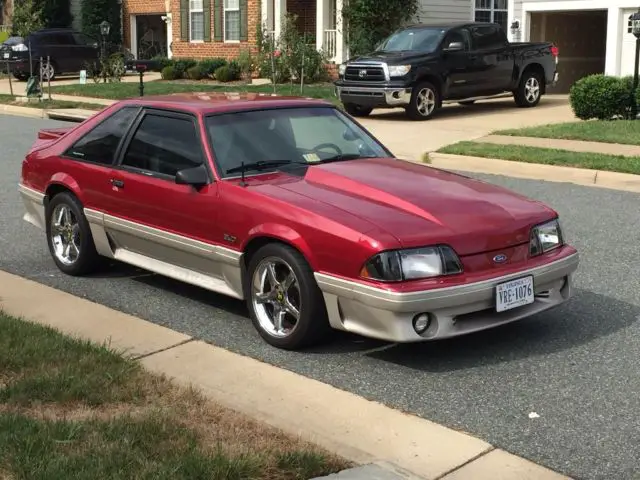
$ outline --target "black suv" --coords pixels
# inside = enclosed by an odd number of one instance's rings
[[[94,63],[100,58],[100,50],[98,41],[84,34],[71,29],[55,28],[57,29],[44,29],[31,33],[25,38],[13,35],[0,46],[0,64],[5,69],[8,60],[10,70],[17,80],[28,80],[31,71],[29,63],[30,56],[33,66],[33,74],[37,76],[41,68],[43,81],[53,80],[57,74],[76,73],[85,68],[87,63]],[[48,55],[51,61],[47,67],[46,60]],[[40,66],[40,57],[45,61]]]

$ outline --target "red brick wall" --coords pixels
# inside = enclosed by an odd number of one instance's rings
[[[211,16],[212,42],[194,43],[180,41],[181,35],[180,27],[181,23],[180,14],[180,0],[172,0],[172,20],[173,38],[172,51],[174,57],[202,58],[223,57],[229,59],[235,58],[238,56],[240,49],[249,47],[255,52],[256,36],[256,29],[261,17],[261,11],[260,0],[248,0],[248,42],[232,43],[217,42],[213,40],[215,22],[213,16],[213,7]]]

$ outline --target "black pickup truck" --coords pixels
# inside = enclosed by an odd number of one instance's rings
[[[348,113],[355,116],[368,116],[374,108],[405,108],[410,119],[423,120],[432,118],[444,102],[456,102],[468,106],[477,100],[512,94],[518,107],[532,107],[538,104],[547,87],[557,82],[558,49],[551,43],[509,43],[503,29],[497,24],[476,22],[449,24],[418,24],[399,29],[381,43],[375,51],[367,55],[353,58],[339,66],[339,78],[335,83],[337,95]]]

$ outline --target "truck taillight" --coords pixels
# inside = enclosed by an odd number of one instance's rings
[[[559,50],[557,46],[552,46],[551,48],[551,52],[554,57],[558,57],[559,53]]]

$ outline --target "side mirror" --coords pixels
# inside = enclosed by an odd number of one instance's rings
[[[180,170],[176,173],[175,179],[175,183],[178,184],[190,185],[195,188],[199,188],[209,183],[209,178],[208,173],[204,165],[201,166]]]
[[[463,42],[452,42],[443,50],[446,52],[455,52],[464,50],[464,46]]]
[[[353,130],[349,128],[346,128],[343,133],[343,139],[347,141],[353,141],[358,139],[356,138],[358,138]]]

